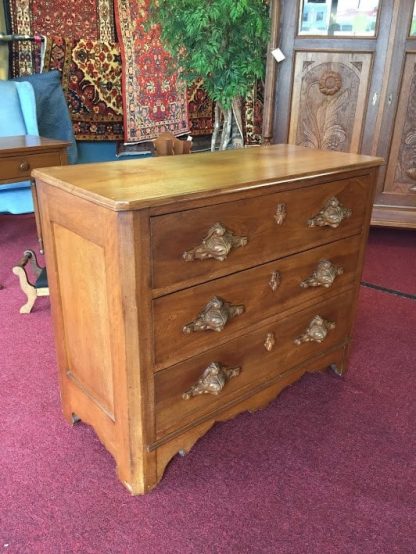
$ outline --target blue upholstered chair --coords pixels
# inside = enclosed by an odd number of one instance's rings
[[[68,150],[68,163],[77,163],[77,149],[68,108],[61,84],[61,77],[59,71],[48,72],[21,77],[8,81],[0,81],[0,136],[11,136],[28,134],[66,141],[70,143]],[[0,186],[0,212],[19,213],[33,212],[33,203],[28,181],[22,183]]]
[[[31,135],[39,135],[38,129],[36,111],[36,104],[34,90],[31,84],[26,82],[0,81],[0,136],[10,136],[30,134]],[[33,212],[33,203],[29,180],[17,183],[2,185],[0,188],[0,213],[6,212],[15,214]]]

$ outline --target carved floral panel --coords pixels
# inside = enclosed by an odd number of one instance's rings
[[[308,147],[329,150],[358,152],[360,148],[360,141],[364,119],[370,67],[372,54],[368,53],[297,52],[296,57],[289,138],[289,142]]]
[[[396,193],[401,193],[416,192],[416,54],[408,54],[406,58],[396,120],[386,177],[385,190]]]

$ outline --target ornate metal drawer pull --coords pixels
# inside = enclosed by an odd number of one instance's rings
[[[279,272],[277,271],[273,271],[269,283],[270,286],[273,292],[275,292],[278,288],[280,286],[281,280],[281,276]]]
[[[270,352],[273,348],[275,344],[276,340],[275,339],[274,333],[268,333],[266,336],[265,343],[264,341],[264,346],[266,349],[266,350]]]
[[[320,343],[326,338],[328,331],[335,328],[335,322],[330,321],[326,320],[317,314],[312,320],[304,333],[298,337],[294,339],[294,343],[298,345],[305,342],[316,342]]]
[[[213,297],[207,304],[194,320],[183,327],[183,332],[187,334],[198,331],[211,330],[219,332],[223,330],[228,321],[236,316],[241,315],[245,310],[245,305],[233,305],[219,297]]]
[[[221,223],[217,222],[209,230],[206,237],[203,239],[201,244],[190,250],[183,253],[183,259],[186,261],[192,261],[196,259],[203,260],[213,258],[219,261],[224,261],[232,248],[237,248],[246,245],[248,241],[247,237],[234,235],[231,231],[227,230]]]
[[[336,197],[331,197],[325,204],[318,214],[311,218],[307,222],[309,227],[318,227],[329,226],[333,228],[337,228],[343,220],[343,219],[348,218],[352,215],[352,210],[348,208],[343,207]]]
[[[274,217],[275,220],[278,225],[282,225],[284,222],[286,218],[287,214],[287,207],[285,203],[279,203],[278,205],[277,203],[276,211]]]
[[[334,264],[329,260],[322,259],[318,264],[316,268],[310,276],[306,279],[300,283],[300,287],[305,288],[322,286],[328,288],[332,285],[336,277],[344,272],[343,268]]]
[[[225,385],[230,379],[239,375],[241,370],[241,367],[227,368],[223,367],[219,362],[212,362],[204,371],[200,379],[185,392],[183,393],[182,398],[186,400],[202,394],[208,394],[217,395],[221,392]]]

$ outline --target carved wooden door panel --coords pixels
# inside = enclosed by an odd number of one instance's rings
[[[393,193],[404,194],[411,192],[416,192],[416,52],[406,56],[404,72],[399,98],[398,109],[396,117],[392,142],[384,186],[384,191]]]
[[[352,152],[359,152],[367,100],[367,95],[372,55],[368,53],[296,52],[289,133],[289,142],[319,149]]]
[[[396,23],[391,34],[391,63],[385,69],[385,94],[386,100],[380,113],[380,128],[379,139],[372,152],[385,158],[386,166],[380,173],[372,217],[372,223],[377,225],[416,228],[416,0],[402,0],[394,4],[394,12]]]
[[[379,32],[380,28],[389,29],[391,24],[391,11],[393,0],[384,0],[382,10],[378,0],[368,0],[371,9],[360,15],[360,2],[353,0],[324,0],[317,2],[310,0],[280,0],[281,31],[279,45],[286,58],[280,65],[276,81],[273,132],[273,142],[288,142],[319,148],[353,152],[370,153],[374,134],[367,130],[375,126],[382,86],[383,68],[387,52],[388,35]],[[344,13],[353,11],[354,5],[357,9],[354,18],[347,24]],[[355,25],[360,17],[368,18],[364,24]],[[311,28],[307,25],[312,19]]]

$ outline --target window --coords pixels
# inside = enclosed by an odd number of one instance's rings
[[[301,5],[299,29],[299,35],[306,35],[347,36],[375,36],[376,23],[380,0],[321,0],[315,1],[301,0]],[[416,10],[411,31],[411,36],[416,36]]]

